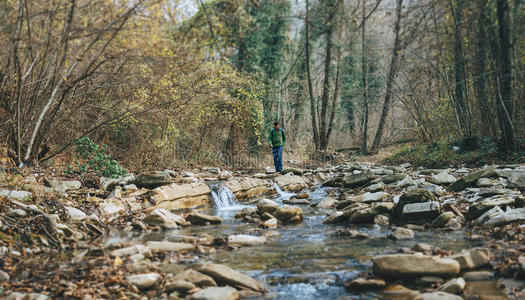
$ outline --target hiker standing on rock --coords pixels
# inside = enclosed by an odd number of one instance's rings
[[[280,122],[274,122],[274,127],[270,130],[269,137],[269,143],[272,153],[276,172],[282,172],[282,150],[285,144],[286,139],[284,130],[280,126]]]

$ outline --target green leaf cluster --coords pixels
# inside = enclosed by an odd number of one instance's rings
[[[83,137],[74,140],[75,152],[78,160],[75,163],[75,167],[68,165],[66,172],[68,174],[76,174],[83,175],[88,172],[93,172],[98,175],[113,178],[117,178],[127,174],[127,170],[121,166],[118,162],[112,159],[110,155],[106,153],[107,147],[105,144],[101,146],[91,141],[89,137]]]

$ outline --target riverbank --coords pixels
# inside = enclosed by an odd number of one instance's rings
[[[518,299],[523,296],[525,268],[524,190],[525,168],[521,165],[488,167],[480,170],[463,168],[437,169],[413,168],[409,165],[388,166],[355,163],[314,169],[290,169],[284,174],[231,172],[209,167],[195,172],[160,171],[129,175],[119,179],[96,178],[90,181],[61,180],[48,174],[31,174],[7,179],[11,184],[2,187],[2,250],[1,259],[2,295],[16,300],[35,292],[29,299],[74,298],[232,299],[242,298],[301,299],[351,297],[397,299],[454,299],[484,296],[493,299]],[[446,298],[434,298],[445,292]]]

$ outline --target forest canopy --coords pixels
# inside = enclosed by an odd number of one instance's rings
[[[108,144],[112,155],[130,166],[165,166],[183,163],[248,165],[266,149],[266,136],[273,121],[279,120],[288,134],[290,152],[295,154],[327,149],[358,148],[363,153],[377,153],[381,147],[403,141],[424,142],[491,139],[503,151],[517,151],[524,143],[525,125],[525,2],[518,0],[421,0],[335,0],[317,1],[261,0],[165,1],[127,0],[9,1],[0,1],[0,135],[15,165],[45,163],[72,149],[76,139],[87,137],[99,144]],[[183,4],[193,9],[187,12]]]

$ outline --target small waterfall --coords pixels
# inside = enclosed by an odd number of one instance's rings
[[[276,201],[280,201],[288,199],[297,194],[294,193],[283,191],[281,187],[276,183],[274,183],[273,186],[279,195],[277,199],[273,199]]]
[[[238,205],[235,196],[231,190],[221,184],[215,184],[210,186],[211,192],[211,196],[214,203],[214,207],[217,209],[223,209],[231,207],[236,206]]]

